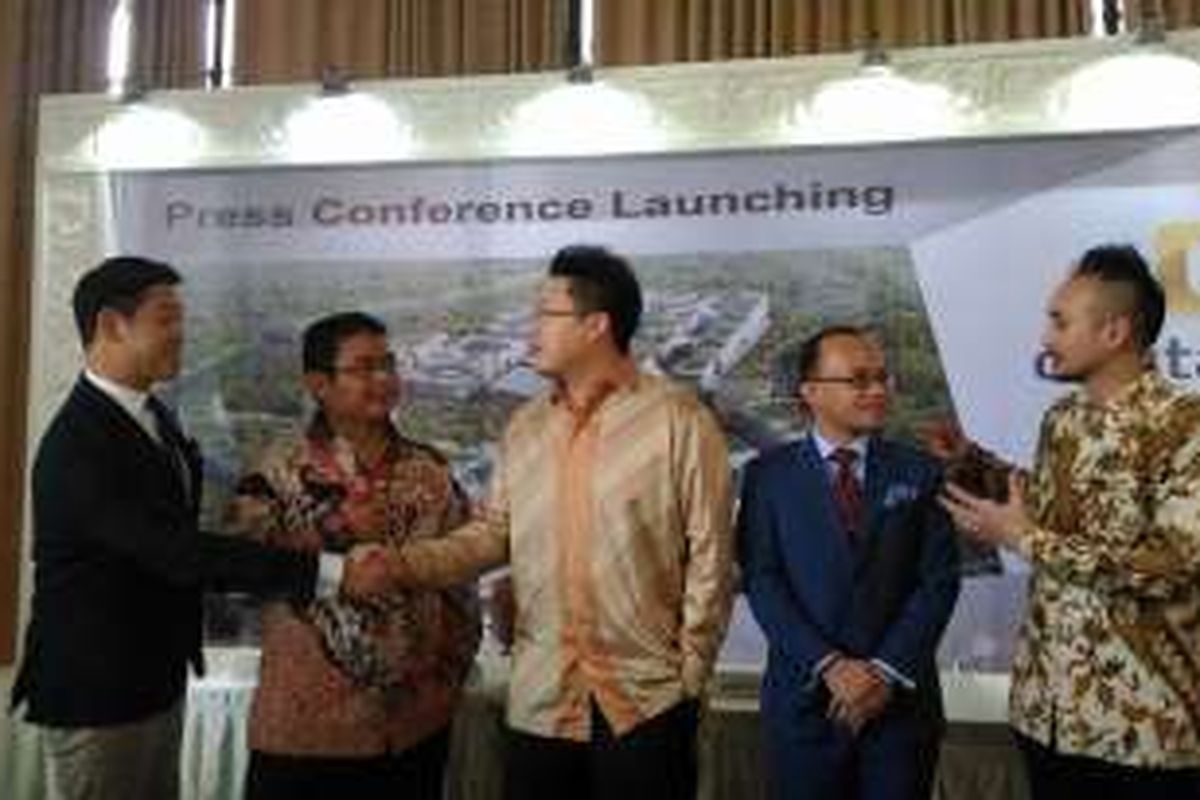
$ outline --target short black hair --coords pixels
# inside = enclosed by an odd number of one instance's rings
[[[339,348],[345,340],[357,335],[364,334],[386,336],[388,332],[386,325],[375,317],[361,311],[349,311],[332,314],[321,318],[307,326],[302,335],[302,368],[305,373],[317,372],[329,374],[334,371]]]
[[[1091,248],[1082,255],[1072,273],[1072,277],[1084,277],[1096,279],[1106,284],[1122,286],[1128,293],[1130,307],[1128,312],[1132,320],[1135,339],[1140,351],[1144,352],[1155,344],[1163,326],[1166,306],[1165,293],[1161,284],[1153,274],[1148,265],[1136,248],[1127,244],[1106,244]]]
[[[870,337],[873,333],[870,329],[861,326],[846,324],[836,324],[821,328],[802,342],[799,349],[797,375],[797,387],[814,376],[818,366],[822,347],[825,340],[838,336],[848,336],[862,338]]]
[[[108,258],[84,274],[76,284],[73,295],[72,306],[77,329],[84,347],[90,345],[95,335],[97,318],[102,310],[111,309],[126,317],[132,316],[143,301],[145,291],[151,287],[177,285],[183,280],[177,271],[165,263],[138,256],[123,255]]]
[[[609,316],[614,343],[620,352],[628,354],[631,341],[638,327],[643,309],[641,289],[631,267],[625,259],[600,246],[588,245],[572,245],[559,250],[552,259],[548,272],[551,277],[560,277],[568,280],[577,311],[581,313],[603,312]]]

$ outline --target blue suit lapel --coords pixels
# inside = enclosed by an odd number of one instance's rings
[[[876,438],[872,438],[868,445],[865,475],[865,500],[867,504],[867,516],[868,520],[866,534],[869,538],[878,535],[885,509],[885,496],[887,487],[894,482],[894,464],[892,459],[888,458],[885,447]]]

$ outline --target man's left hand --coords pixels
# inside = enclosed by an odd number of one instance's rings
[[[836,723],[845,725],[855,736],[872,720],[881,714],[891,700],[892,689],[885,676],[873,665],[868,662],[856,659],[841,659],[830,668],[839,670],[839,674],[831,677],[830,683],[832,695],[828,712],[829,718]]]
[[[1015,470],[1009,475],[1009,489],[1007,502],[1000,503],[972,494],[956,484],[947,483],[938,500],[951,516],[957,528],[971,538],[990,544],[1017,549],[1025,532],[1032,527],[1032,522],[1026,510],[1022,480]]]

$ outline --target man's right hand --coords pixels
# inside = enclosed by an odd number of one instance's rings
[[[364,599],[384,593],[394,588],[390,573],[388,548],[379,544],[356,545],[348,554],[345,562],[341,585],[341,591],[345,596],[358,599]]]
[[[856,735],[868,722],[882,712],[891,698],[891,688],[886,680],[873,665],[864,660],[842,657],[837,660],[821,674],[831,696],[828,715],[834,722],[845,725]]]

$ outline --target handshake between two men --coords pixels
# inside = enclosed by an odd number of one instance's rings
[[[395,590],[403,585],[392,565],[394,555],[391,548],[387,545],[376,542],[357,544],[349,551],[346,557],[340,590],[347,597],[358,599],[366,599]]]

